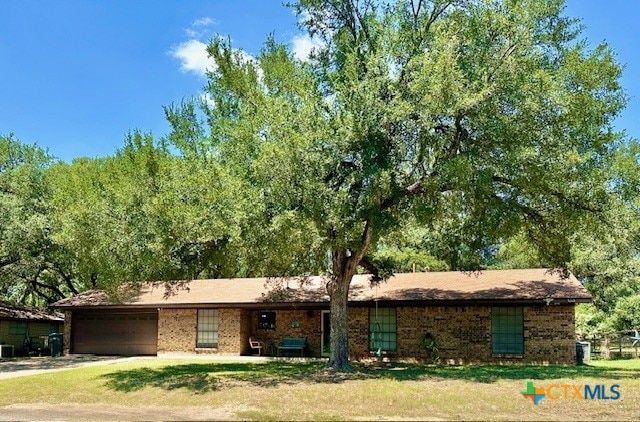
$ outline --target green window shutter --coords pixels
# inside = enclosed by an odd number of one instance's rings
[[[491,313],[492,345],[492,352],[495,354],[524,354],[524,332],[523,307],[493,307]]]

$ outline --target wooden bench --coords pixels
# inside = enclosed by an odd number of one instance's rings
[[[300,351],[302,357],[304,354],[304,350],[307,345],[307,338],[284,338],[282,342],[278,347],[278,355],[279,357],[281,352],[294,351]]]

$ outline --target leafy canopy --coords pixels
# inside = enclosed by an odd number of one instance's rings
[[[410,218],[435,232],[453,230],[473,252],[523,231],[547,262],[564,266],[570,259],[569,235],[587,224],[590,217],[610,207],[607,167],[622,137],[612,129],[612,120],[624,105],[625,97],[618,83],[620,68],[606,44],[589,52],[574,21],[562,15],[562,1],[450,1],[400,2],[384,5],[373,2],[303,0],[293,4],[308,31],[325,42],[307,63],[295,59],[286,47],[268,38],[259,56],[251,60],[233,48],[230,41],[218,37],[208,48],[218,67],[209,77],[207,91],[214,104],[202,104],[204,119],[199,119],[192,105],[168,110],[176,145],[188,144],[201,157],[213,157],[239,179],[260,205],[252,211],[264,224],[257,228],[263,240],[294,259],[273,262],[273,273],[293,273],[327,268],[325,250],[337,254],[348,251],[365,260],[379,239]],[[305,242],[279,243],[288,230],[305,235]]]

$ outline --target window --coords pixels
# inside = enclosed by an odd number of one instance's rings
[[[213,348],[218,346],[218,336],[219,324],[218,309],[198,309],[197,332],[197,348]]]
[[[379,349],[383,351],[396,351],[396,342],[397,338],[396,329],[396,308],[378,308],[380,309],[371,308],[369,314],[369,324],[370,350],[375,351]]]
[[[274,330],[276,326],[276,311],[260,311],[258,317],[258,329],[267,329]]]
[[[524,351],[524,332],[523,311],[523,307],[493,307],[491,314],[492,344],[492,352],[495,354],[522,354]]]
[[[12,335],[26,335],[27,333],[27,322],[23,321],[11,321],[9,324],[9,334]]]

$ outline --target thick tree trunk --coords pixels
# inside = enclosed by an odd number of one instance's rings
[[[330,298],[330,358],[328,364],[329,368],[341,371],[349,371],[351,368],[349,362],[348,331],[349,331],[348,310],[348,294],[351,279],[353,275],[339,274],[334,274],[328,286],[328,290]]]
[[[351,281],[355,273],[371,243],[373,230],[371,224],[367,221],[362,234],[361,249],[356,251],[345,249],[336,249],[332,251],[332,274],[327,286],[330,302],[330,358],[328,364],[328,368],[340,371],[348,371],[352,369],[349,363],[349,351],[348,334],[349,330],[348,307],[348,297]]]
[[[340,371],[348,371],[352,369],[349,363],[348,330],[349,332],[348,307],[348,297],[351,281],[363,256],[362,252],[353,253],[348,250],[341,249],[332,251],[332,274],[328,284],[327,289],[330,299],[330,349],[331,349],[328,367]]]

